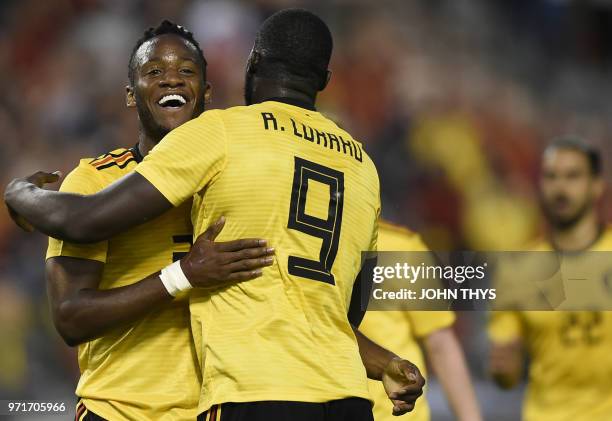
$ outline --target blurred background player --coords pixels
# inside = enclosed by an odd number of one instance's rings
[[[267,233],[278,245],[278,265],[265,271],[261,284],[242,283],[236,286],[191,296],[192,325],[204,382],[199,404],[200,416],[224,420],[312,419],[367,420],[372,418],[364,369],[371,378],[382,379],[398,414],[411,410],[424,385],[417,368],[384,349],[375,359],[360,358],[355,337],[347,316],[352,286],[360,269],[361,250],[375,250],[379,210],[378,176],[372,162],[350,135],[314,109],[315,95],[327,85],[330,74],[327,68],[333,47],[328,25],[315,15],[302,9],[287,9],[270,16],[261,27],[247,65],[245,95],[248,106],[208,112],[169,133],[135,171],[100,192],[89,196],[30,189],[43,180],[17,180],[5,191],[7,203],[34,226],[57,237],[85,242],[103,239],[177,206],[195,195],[192,213],[195,235],[200,233],[210,217],[232,215],[223,235],[253,232]],[[171,265],[174,273],[191,280],[190,267],[178,263]],[[36,194],[36,211],[30,193]],[[352,193],[344,197],[344,186]]]
[[[88,245],[68,243],[50,238],[46,266],[49,299],[55,326],[68,345],[77,346],[81,376],[76,392],[79,399],[76,409],[76,420],[142,420],[146,419],[191,420],[196,418],[200,387],[199,372],[190,331],[188,302],[185,298],[173,300],[155,273],[188,253],[191,243],[190,203],[188,202],[147,223],[100,243]],[[131,171],[167,132],[202,113],[211,90],[206,81],[206,62],[199,46],[189,31],[165,20],[158,27],[147,30],[134,48],[129,63],[129,84],[127,88],[127,107],[136,107],[140,126],[138,143],[129,149],[118,149],[94,159],[83,159],[64,181],[60,190],[85,194],[97,192]],[[253,258],[268,255],[256,241],[243,251],[255,252]],[[208,232],[206,240],[211,243],[222,227],[222,222]],[[224,268],[213,264],[205,268],[213,278]],[[214,262],[218,252],[207,246],[206,258]],[[252,268],[266,266],[263,261]],[[236,246],[231,252],[241,250]]]
[[[523,378],[525,363],[529,361],[528,388],[523,407],[524,421],[604,421],[612,419],[612,313],[603,311],[526,311],[522,312],[492,312],[489,328],[491,342],[490,371],[497,384],[505,388],[513,387]],[[599,216],[598,203],[604,191],[600,152],[578,139],[562,138],[551,143],[542,154],[540,185],[542,205],[550,227],[548,238],[532,249],[544,251],[551,250],[573,254],[585,251],[612,251],[612,229]]]
[[[424,354],[442,386],[451,408],[458,421],[477,421],[482,419],[461,347],[452,329],[455,318],[453,312],[433,311],[367,311],[360,329],[369,338],[408,359],[419,367],[423,375],[427,378]],[[408,251],[423,252],[428,250],[419,235],[403,227],[381,220],[379,224],[378,239],[378,251]],[[375,403],[373,409],[375,421],[393,420],[389,407],[387,395],[380,382],[369,381],[370,392]],[[431,417],[426,395],[416,403],[414,411],[404,417],[413,421],[428,421]]]

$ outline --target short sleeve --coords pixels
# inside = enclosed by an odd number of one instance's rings
[[[452,326],[455,321],[455,316],[453,311],[411,311],[406,313],[411,325],[415,337],[420,338],[428,336],[438,330]]]
[[[513,341],[522,337],[523,332],[520,315],[518,312],[512,311],[492,311],[489,315],[487,330],[490,340],[495,343],[501,344]]]
[[[221,117],[223,111],[211,110],[177,128],[166,135],[149,153],[142,162],[134,170],[144,177],[169,201],[176,207],[201,190],[222,171],[225,164],[226,154],[226,133],[224,123]]]
[[[73,257],[98,261],[104,263],[106,262],[108,242],[106,241],[90,244],[78,244],[70,243],[55,239],[50,237],[46,257],[47,259],[60,256]],[[97,170],[84,162],[80,162],[82,163],[66,176],[61,186],[60,191],[87,195],[96,193],[105,187],[97,173]]]
[[[410,238],[410,247],[406,247],[405,251],[420,252],[430,252],[429,248],[425,243],[420,235],[416,234],[414,234],[414,236]]]

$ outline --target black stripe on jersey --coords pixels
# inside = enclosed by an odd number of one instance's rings
[[[75,421],[79,421],[79,419],[83,414],[86,410],[86,409],[84,405],[80,399],[79,400],[76,407]]]
[[[97,167],[95,168],[99,171],[113,166],[117,166],[118,168],[123,169],[131,162],[136,162],[136,159],[132,157],[128,159],[121,164],[118,164],[114,161],[112,161],[107,164]]]
[[[192,245],[193,237],[191,234],[186,234],[182,235],[174,235],[173,238],[173,242],[176,243],[187,243],[191,245]]]
[[[138,145],[138,142],[135,146],[130,149],[137,163],[141,163],[144,158],[140,152]]]
[[[93,159],[89,163],[93,165],[94,164],[98,161],[101,161],[110,156],[114,158],[120,158],[124,156],[128,153],[132,153],[130,149],[129,149],[119,153],[115,154],[110,152]]]
[[[176,244],[189,244],[189,246],[193,246],[193,236],[190,234],[187,234],[183,235],[174,235],[173,238],[173,243]],[[186,255],[187,255],[187,252],[173,252],[173,262],[175,262],[179,260]]]

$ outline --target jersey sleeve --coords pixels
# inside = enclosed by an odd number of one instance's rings
[[[98,261],[106,264],[108,241],[90,244],[76,244],[66,242],[50,237],[46,255],[46,259],[60,256],[73,257]],[[88,195],[96,193],[105,187],[95,169],[85,162],[81,162],[75,169],[66,176],[59,190],[63,192],[75,193]]]
[[[429,248],[425,243],[422,238],[419,234],[415,234],[413,238],[409,239],[411,243],[409,248],[404,249],[407,251],[422,252],[430,252]]]
[[[438,330],[452,326],[455,320],[454,312],[450,311],[410,311],[406,313],[415,337],[422,338],[427,336]]]
[[[201,190],[219,174],[225,165],[226,155],[226,133],[224,123],[218,110],[212,110],[204,113],[199,117],[186,123],[167,134],[159,144],[155,146],[135,170],[144,177],[176,207]]]
[[[489,315],[487,330],[488,336],[492,342],[501,344],[510,342],[523,336],[523,330],[519,313],[514,311],[492,311]]]

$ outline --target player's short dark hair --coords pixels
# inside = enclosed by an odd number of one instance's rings
[[[313,83],[317,88],[323,87],[327,79],[327,72],[333,46],[331,32],[323,20],[314,14],[304,9],[285,9],[274,14],[265,20],[258,32],[255,42],[255,50],[259,52],[262,60],[262,71],[264,77],[301,79]]]
[[[597,176],[602,174],[602,163],[601,154],[599,150],[579,137],[574,137],[568,136],[566,137],[561,137],[554,139],[547,145],[546,150],[565,149],[570,149],[582,153],[588,160],[591,173]]]
[[[192,45],[196,49],[201,66],[202,64],[204,78],[206,78],[206,69],[207,63],[202,50],[199,44],[195,39],[192,32],[188,31],[185,27],[176,24],[168,20],[164,20],[156,27],[152,27],[146,30],[141,38],[138,40],[131,53],[128,66],[128,78],[131,85],[134,85],[135,67],[136,67],[135,58],[136,53],[141,46],[146,42],[158,36],[169,34],[173,34],[182,38]]]

